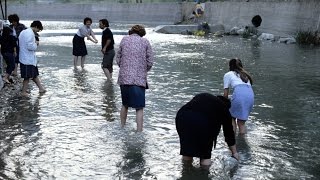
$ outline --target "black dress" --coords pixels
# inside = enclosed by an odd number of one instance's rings
[[[211,155],[212,147],[216,145],[216,141],[222,125],[225,139],[229,147],[235,144],[235,139],[232,124],[232,119],[229,110],[229,103],[226,99],[223,100],[224,97],[219,97],[212,95],[208,93],[202,93],[197,95],[189,102],[182,107],[178,112],[175,119],[176,123],[176,128],[179,135],[180,141],[180,154],[186,156],[194,157],[198,157],[202,159],[210,159]]]

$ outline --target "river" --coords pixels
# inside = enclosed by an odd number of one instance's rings
[[[320,179],[320,131],[320,48],[316,47],[282,44],[274,42],[244,39],[237,36],[213,37],[209,38],[171,34],[159,34],[152,31],[153,27],[148,25],[146,38],[150,40],[155,53],[155,63],[149,74],[149,83],[150,89],[146,91],[146,103],[143,134],[135,133],[135,110],[129,109],[127,126],[121,130],[119,115],[121,104],[120,88],[117,84],[118,67],[114,63],[114,77],[112,82],[107,82],[100,65],[101,61],[100,43],[96,44],[87,41],[88,54],[84,70],[74,70],[72,58],[72,39],[77,27],[82,22],[43,21],[44,30],[41,34],[38,54],[40,77],[47,90],[45,94],[39,95],[36,86],[32,84],[30,96],[26,99],[17,95],[9,99],[7,110],[0,120],[0,179],[174,179]],[[217,147],[212,153],[213,165],[208,169],[199,168],[199,160],[195,160],[192,166],[184,166],[179,155],[179,141],[174,121],[177,110],[197,93],[208,92],[219,95],[223,93],[222,77],[228,70],[228,60],[235,57],[241,58],[246,70],[250,72],[254,80],[255,106],[247,124],[248,133],[243,137],[237,137],[237,146],[241,160],[237,165],[232,161],[222,133],[219,135]],[[111,28],[115,33],[116,49],[120,41],[131,25],[111,24]],[[100,32],[96,22],[93,26],[96,32]],[[99,43],[102,35],[98,34]]]

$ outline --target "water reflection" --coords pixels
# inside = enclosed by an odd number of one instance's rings
[[[73,65],[70,57],[72,36],[62,35],[42,36],[41,55],[38,60],[43,72],[41,78],[49,91],[43,96],[38,97],[36,92],[31,93],[29,99],[11,98],[5,114],[0,118],[0,179],[115,179],[119,177],[125,179],[200,179],[320,179],[320,174],[318,166],[320,150],[319,117],[320,97],[319,90],[320,75],[319,48],[302,48],[298,46],[249,40],[235,37],[210,38],[202,38],[191,36],[160,34],[148,31],[147,36],[152,44],[156,53],[156,62],[148,77],[150,89],[147,93],[145,116],[145,132],[148,136],[141,145],[134,144],[140,139],[130,132],[123,133],[119,126],[119,111],[116,107],[121,107],[120,91],[118,86],[106,82],[100,66],[101,61],[100,44],[87,44],[90,55],[86,61],[86,69],[73,70]],[[228,69],[227,62],[230,57],[240,57],[255,80],[254,89],[257,96],[253,113],[248,122],[248,136],[243,138],[239,137],[237,143],[241,159],[239,166],[234,166],[228,150],[224,143],[220,143],[213,153],[213,163],[208,172],[196,166],[187,168],[181,164],[179,153],[179,142],[174,123],[176,112],[187,99],[200,92],[222,93],[222,76]],[[58,31],[73,23],[65,22],[55,22],[51,27]],[[115,35],[116,46],[123,36]],[[132,110],[129,118],[134,119],[135,115]],[[116,68],[114,78],[119,70]],[[124,30],[126,26],[117,29]]]
[[[183,162],[182,165],[181,177],[177,179],[180,180],[211,180],[210,173],[209,169],[200,167],[194,167],[191,163],[185,162]]]
[[[125,140],[124,138],[123,151],[123,156],[122,161],[119,166],[120,166],[120,173],[122,178],[135,179],[143,179],[143,177],[146,173],[147,172],[147,168],[145,166],[146,162],[144,158],[145,141],[146,141],[142,133],[137,133],[133,135],[128,135],[128,136]]]
[[[114,113],[117,112],[116,105],[115,94],[114,90],[114,86],[112,82],[107,80],[108,81],[105,81],[102,87],[102,91],[105,95],[103,99],[103,105],[102,103],[103,109],[106,112],[101,115],[105,117],[107,121],[111,121],[110,122],[115,120]]]
[[[5,175],[7,171],[12,171],[11,173],[15,174],[16,177],[21,178],[24,176],[23,166],[23,162],[18,159],[13,158],[10,156],[18,156],[24,154],[28,154],[32,152],[30,151],[26,152],[24,148],[17,150],[16,146],[20,147],[19,146],[31,143],[36,143],[41,138],[39,118],[40,103],[41,95],[34,98],[15,96],[8,99],[8,105],[10,110],[4,117],[4,123],[0,127],[1,132],[0,137],[0,142],[1,146],[0,153],[0,177],[3,177],[5,179],[11,179]]]
[[[251,147],[250,147],[248,142],[247,135],[239,135],[238,137],[237,135],[236,142],[238,152],[240,155],[241,160],[241,164],[246,164],[250,162],[252,154],[251,149]]]
[[[80,69],[76,68],[73,70],[74,74],[74,79],[75,83],[73,87],[76,90],[80,91],[84,93],[87,93],[91,88],[90,89],[90,84],[88,84],[87,77],[87,72],[88,74],[87,70],[83,69]]]

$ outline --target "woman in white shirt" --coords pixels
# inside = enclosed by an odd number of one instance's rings
[[[242,63],[240,59],[231,59],[229,62],[229,69],[230,71],[225,74],[223,79],[224,83],[224,97],[228,98],[230,88],[233,89],[230,112],[233,118],[233,124],[234,132],[236,133],[237,126],[238,124],[240,134],[244,134],[246,131],[245,127],[245,123],[253,107],[254,101],[254,93],[252,89],[252,79],[248,72],[244,70]]]

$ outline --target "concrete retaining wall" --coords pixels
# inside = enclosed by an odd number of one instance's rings
[[[255,15],[259,14],[263,19],[261,27],[261,31],[282,35],[294,34],[298,29],[305,29],[320,30],[320,0],[248,0],[225,0],[205,3],[205,11],[204,20],[211,24],[223,24],[227,30],[235,26],[241,27],[246,25],[251,24],[251,18]],[[42,3],[8,4],[8,14],[17,13],[22,19],[59,20],[74,20],[81,21],[86,16],[92,17],[95,21],[102,18],[108,18],[112,22],[146,23],[163,24],[173,24],[181,21],[190,15],[194,6],[192,2],[175,3],[109,3],[87,4],[72,4]]]
[[[175,22],[179,22],[182,18],[181,4],[177,3],[131,3],[106,3],[84,4],[72,4],[68,3],[64,4],[54,3],[37,3],[39,4],[31,3],[24,4],[12,4],[8,5],[8,14],[17,13],[21,19],[25,19],[54,20],[73,20],[82,21],[84,17],[91,17],[95,21],[103,18],[107,18],[111,22],[125,22],[136,23],[141,22],[159,24],[172,24]]]

